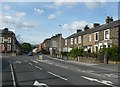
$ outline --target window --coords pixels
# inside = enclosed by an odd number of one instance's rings
[[[94,37],[96,42],[97,41],[99,40],[99,32],[95,32]]]
[[[11,43],[11,37],[8,37],[8,43]]]
[[[79,36],[78,39],[78,43],[81,43],[81,36]]]
[[[4,44],[2,44],[2,50],[5,50]]]
[[[110,34],[109,33],[109,29],[108,29],[104,31],[104,40],[109,40]]]
[[[2,37],[2,43],[4,43],[4,37]]]
[[[10,51],[11,51],[11,45],[9,43],[7,46],[7,50]]]
[[[73,44],[73,38],[71,38],[71,44]]]
[[[93,35],[89,34],[89,42],[93,41],[92,40],[92,36]]]
[[[67,45],[67,38],[65,41],[65,45]]]
[[[76,45],[77,43],[77,39],[75,37],[74,42]]]

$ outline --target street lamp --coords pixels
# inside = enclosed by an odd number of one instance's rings
[[[61,25],[59,25],[60,29],[60,33],[59,40],[59,56],[61,59]]]

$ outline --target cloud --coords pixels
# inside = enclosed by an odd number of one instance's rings
[[[11,7],[7,5],[3,5],[2,7],[2,11],[3,10],[7,11],[10,10]]]
[[[90,9],[93,9],[97,7],[101,7],[105,6],[106,2],[84,2],[85,6]]]
[[[44,14],[44,10],[43,10],[39,8],[34,8],[34,11],[41,15],[43,12]]]
[[[53,4],[46,4],[43,6],[49,9],[58,9],[58,7]]]
[[[63,25],[63,29],[69,29],[73,30],[82,29],[86,26],[84,25],[89,25],[87,26],[92,27],[94,25],[92,23],[88,23],[85,21],[76,21],[74,22],[70,23],[72,24],[65,24]]]
[[[2,16],[2,21],[4,24],[8,24],[13,25],[19,22],[20,20],[20,19],[15,17],[9,16]]]
[[[83,3],[87,8],[92,9],[96,8],[97,7],[101,7],[105,6],[105,5],[107,1],[105,0],[96,0],[98,1],[92,0],[84,0],[86,1],[80,0],[65,0],[67,1],[63,0],[55,0],[54,5],[55,6],[59,6],[57,7],[62,6],[63,6],[63,5],[69,8],[71,8],[78,4],[79,3]]]
[[[77,2],[81,0],[55,0],[55,3],[53,3],[57,6],[66,5],[75,5],[77,3],[79,3]]]
[[[17,26],[20,28],[25,29],[32,29],[36,27],[36,24],[32,22],[23,22]]]
[[[57,17],[53,14],[50,14],[48,17],[48,19],[53,19]]]
[[[70,26],[68,24],[64,24],[63,27],[63,29],[70,29]]]
[[[18,12],[20,13],[16,13],[17,18],[18,17],[22,17],[26,15],[26,13],[24,12]]]
[[[1,15],[0,19],[2,19],[2,25],[3,23],[6,27],[6,25],[13,26],[20,29],[32,29],[36,27],[37,25],[35,23],[28,21],[30,22],[25,21],[27,22],[21,20],[19,17],[9,16],[8,15],[4,16]]]

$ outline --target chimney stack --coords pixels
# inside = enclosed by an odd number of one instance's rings
[[[98,23],[94,23],[93,26],[95,28],[100,26],[100,24]]]
[[[84,32],[85,31],[89,29],[88,25],[87,24],[84,28]]]
[[[109,23],[113,21],[113,17],[107,16],[106,21],[106,23]]]
[[[81,29],[77,29],[77,33],[81,32],[82,30]]]

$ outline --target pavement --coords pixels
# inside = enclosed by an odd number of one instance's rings
[[[110,64],[98,63],[100,64],[96,63],[88,63],[77,61],[70,60],[66,60],[59,58],[55,58],[53,59],[58,60],[70,63],[74,64],[83,65],[90,66],[94,66],[94,67],[103,69],[115,71],[119,71],[120,73],[120,64]],[[46,55],[48,56],[52,58],[50,55]]]

